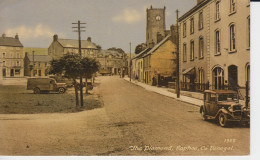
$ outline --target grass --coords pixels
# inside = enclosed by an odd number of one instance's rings
[[[72,87],[64,94],[51,93],[47,94],[33,94],[32,91],[27,91],[25,86],[0,86],[0,114],[24,114],[47,113],[64,113],[77,112],[85,110],[89,110],[102,107],[104,105],[98,95],[92,94],[94,95],[84,95],[84,106],[79,108],[75,108],[75,97]]]

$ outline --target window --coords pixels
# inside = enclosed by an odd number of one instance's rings
[[[186,62],[187,60],[187,55],[186,50],[187,52],[186,48],[186,44],[184,42],[183,47],[183,62]]]
[[[220,54],[220,32],[221,31],[217,30],[215,32],[215,54],[218,55]]]
[[[38,62],[38,66],[39,68],[41,63],[39,62]]]
[[[250,15],[247,19],[249,20],[247,20],[248,22],[248,37],[247,35],[248,39],[248,48],[250,48]]]
[[[3,58],[5,58],[5,53],[3,53]]]
[[[236,25],[232,24],[230,26],[230,51],[235,51],[236,49],[236,44],[235,37],[236,39],[235,34],[235,26]]]
[[[194,18],[191,18],[190,21],[190,34],[193,34],[194,32]]]
[[[218,67],[216,67],[213,71],[213,83],[214,89],[223,89],[224,87],[224,70],[222,68]]]
[[[20,66],[20,62],[18,61],[17,60],[16,66]]]
[[[215,18],[216,20],[220,20],[220,1],[217,1],[216,4],[216,17]]]
[[[3,67],[7,66],[6,65],[6,62],[4,60],[3,62]]]
[[[199,84],[205,83],[204,82],[204,71],[201,67],[201,69],[199,69]],[[200,86],[201,88],[201,85]]]
[[[199,15],[199,29],[203,29],[203,12],[200,12]]]
[[[183,25],[183,37],[186,37],[186,22],[184,22]]]
[[[200,37],[199,40],[199,58],[203,58],[204,56],[204,42],[203,37]]]
[[[235,12],[236,8],[236,5],[235,0],[230,0],[230,13],[231,13]]]
[[[194,60],[194,43],[193,39],[190,43],[190,59],[191,61]]]

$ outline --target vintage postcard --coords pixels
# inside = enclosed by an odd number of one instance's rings
[[[4,0],[0,0],[0,155],[6,156],[169,156],[246,156],[250,155],[250,1],[246,0],[128,0]]]

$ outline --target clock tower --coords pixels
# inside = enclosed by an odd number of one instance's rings
[[[152,45],[150,44],[157,44],[159,41],[158,37],[165,37],[165,27],[166,29],[165,22],[165,11],[166,7],[162,8],[154,8],[151,6],[150,8],[146,10],[147,14],[146,25],[146,44],[148,47]]]

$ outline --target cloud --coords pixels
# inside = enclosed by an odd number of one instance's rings
[[[33,27],[29,27],[22,25],[15,28],[8,29],[4,32],[9,36],[15,36],[13,35],[18,34],[20,38],[25,39],[39,38],[48,37],[52,37],[54,35],[54,31],[51,30],[48,26],[40,24],[37,24],[37,25]]]
[[[112,18],[112,21],[115,22],[125,23],[129,24],[133,24],[138,22],[142,20],[142,18],[143,14],[140,12],[134,9],[126,8],[120,13],[120,14]]]

